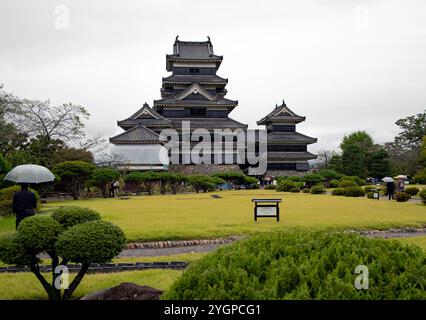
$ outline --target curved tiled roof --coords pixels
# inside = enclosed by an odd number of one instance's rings
[[[317,139],[297,132],[272,132],[267,135],[268,143],[268,144],[272,143],[283,144],[299,144],[297,143],[306,144],[311,144],[317,142]]]
[[[176,100],[176,98],[168,98],[170,97],[158,100],[154,100],[154,106],[163,106],[174,107],[172,106],[180,107],[187,106],[189,107],[193,106],[207,107],[211,106],[216,107],[224,106],[225,107],[230,106],[234,107],[238,105],[238,101],[236,101],[220,97],[215,100],[211,101],[207,100]]]
[[[201,128],[210,129],[235,129],[239,128],[244,129],[248,126],[235,120],[230,118],[170,118],[172,121],[174,129],[180,129],[182,126],[182,121],[190,121],[190,125],[191,129]]]
[[[277,122],[290,123],[297,123],[301,122],[305,120],[305,117],[301,116],[300,116],[295,113],[289,108],[286,105],[284,101],[283,101],[282,105],[278,106],[276,106],[274,110],[266,116],[257,122],[258,125],[265,125],[269,123]]]
[[[162,79],[163,83],[171,83],[190,84],[194,83],[207,84],[224,84],[224,85],[228,83],[228,80],[216,75],[200,75],[194,74],[196,75],[190,74],[192,75],[171,75],[168,77]]]
[[[111,143],[118,144],[161,144],[162,139],[161,136],[149,129],[141,125],[137,126],[109,139]]]
[[[318,157],[317,156],[309,152],[273,152],[269,151],[268,154],[268,160],[280,161],[299,160],[308,160],[315,159]]]

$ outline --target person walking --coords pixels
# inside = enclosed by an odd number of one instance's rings
[[[28,189],[30,185],[26,184],[21,184],[21,190],[15,193],[13,197],[12,206],[12,210],[16,215],[16,229],[17,229],[21,221],[27,217],[35,215],[35,210],[37,206],[37,202],[35,194]]]
[[[405,184],[404,179],[398,179],[397,184],[397,191],[400,192],[404,192],[405,190]]]
[[[111,182],[109,188],[109,197],[113,197],[114,199],[115,195],[115,189],[114,182]]]
[[[394,198],[395,185],[394,182],[387,182],[386,185],[386,187],[388,195],[389,200],[393,200]]]

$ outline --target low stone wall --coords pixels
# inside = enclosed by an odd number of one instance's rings
[[[228,244],[239,239],[235,237],[231,237],[225,239],[221,238],[217,239],[191,240],[180,240],[164,241],[146,242],[136,243],[138,242],[129,243],[127,246],[128,249],[142,249],[151,248],[149,249],[156,248],[164,248],[183,247],[190,246],[207,245],[211,245]]]
[[[179,173],[186,175],[210,175],[215,173],[224,172],[236,172],[241,173],[242,171],[238,165],[233,165],[205,164],[195,165],[187,164],[189,165],[179,164],[172,164],[168,167],[170,172]]]

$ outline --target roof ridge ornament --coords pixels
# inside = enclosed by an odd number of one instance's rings
[[[175,49],[176,53],[175,51],[176,55],[179,55],[177,56],[181,55],[179,53],[179,43],[178,45],[179,39],[179,35],[177,35],[175,39]]]

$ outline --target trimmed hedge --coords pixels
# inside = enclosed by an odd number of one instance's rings
[[[310,193],[310,189],[308,188],[303,188],[302,191],[302,193]]]
[[[337,188],[332,191],[332,195],[337,196],[344,196],[346,195],[346,191],[345,188]]]
[[[351,180],[341,180],[343,181],[339,182],[338,187],[341,188],[355,187],[359,185],[355,182]]]
[[[418,193],[420,194],[418,194],[421,199],[422,199],[422,202],[425,206],[426,204],[426,189],[423,189],[423,190]]]
[[[377,186],[369,185],[367,186],[366,186],[362,189],[368,194],[370,192],[371,192],[376,189],[381,189]]]
[[[292,189],[297,188],[297,184],[295,182],[288,180],[284,180],[279,182],[276,188],[276,191],[281,192],[290,192]]]
[[[310,190],[310,193],[313,194],[324,194],[326,192],[325,188],[321,185],[317,185],[313,186]]]
[[[300,187],[296,187],[292,189],[291,188],[290,192],[295,193],[300,193]]]
[[[418,194],[420,190],[419,188],[415,187],[407,187],[405,191],[405,192],[411,196],[414,196]]]
[[[171,287],[162,298],[176,300],[195,300],[199,299],[224,300],[331,299],[426,299],[426,274],[425,270],[426,254],[421,248],[396,241],[379,239],[373,239],[347,233],[328,233],[292,232],[290,233],[271,233],[258,235],[222,248],[193,263]],[[354,269],[359,265],[367,265],[369,272],[369,290],[356,289],[354,283],[357,277]]]
[[[345,193],[346,197],[364,197],[366,193],[365,192],[361,187],[357,186],[355,186],[351,187],[345,188]]]
[[[411,197],[408,193],[404,192],[396,192],[395,197],[396,201],[399,202],[406,202],[411,199]]]
[[[266,187],[265,185],[265,190],[275,190],[276,189],[276,185],[267,185]]]
[[[83,208],[74,206],[67,206],[65,207],[61,207],[55,210],[52,214],[52,218],[61,224],[64,228],[68,228],[73,226],[77,224],[102,219],[99,213],[93,210],[87,208]]]

